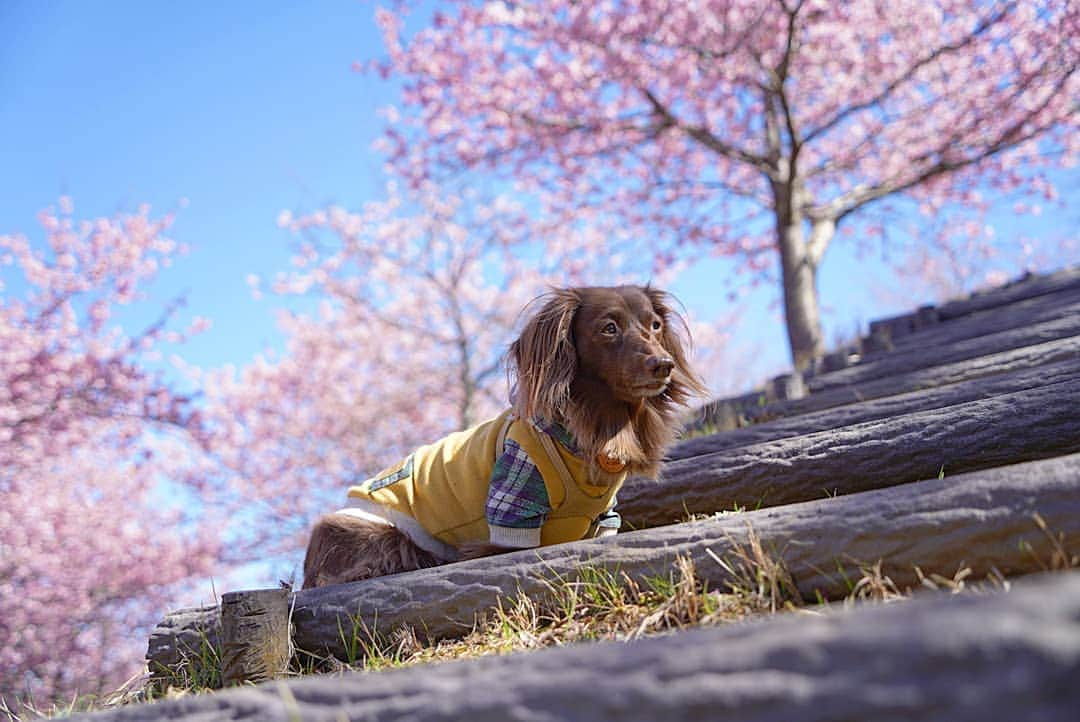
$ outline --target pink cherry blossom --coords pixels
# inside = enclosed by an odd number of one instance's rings
[[[1070,168],[1077,156],[1080,8],[1068,0],[851,0],[708,0],[703,2],[527,0],[521,2],[446,0],[429,24],[407,33],[404,19],[411,2],[378,12],[388,55],[378,70],[403,82],[403,99],[382,143],[396,169],[415,184],[470,169],[494,172],[542,195],[546,206],[571,215],[584,206],[603,210],[658,253],[687,243],[744,258],[749,271],[778,270],[793,358],[800,367],[823,350],[816,291],[817,271],[840,226],[864,242],[883,237],[894,213],[962,204],[979,215],[994,196],[1055,195],[1046,171],[1057,165]],[[982,233],[961,223],[933,237],[918,232],[915,244],[961,245]]]
[[[368,203],[357,212],[334,206],[303,214],[281,213],[298,238],[290,269],[265,282],[248,279],[253,287],[269,286],[282,297],[298,297],[311,304],[305,312],[282,312],[279,321],[288,343],[282,353],[268,353],[243,368],[200,372],[196,380],[204,391],[210,465],[200,472],[228,480],[219,486],[237,499],[246,499],[253,511],[238,537],[296,560],[314,516],[337,508],[348,485],[369,476],[417,446],[481,420],[509,403],[503,355],[529,301],[553,285],[648,280],[653,263],[625,255],[617,236],[600,227],[561,228],[535,220],[525,207],[505,195],[486,197],[472,190],[456,193],[429,185],[411,194],[390,185],[385,201]],[[720,350],[719,337],[709,347]]]
[[[144,632],[182,581],[207,573],[219,551],[215,531],[168,502],[163,482],[172,465],[156,454],[166,437],[183,437],[186,444],[199,437],[199,418],[191,402],[145,370],[140,358],[168,332],[170,309],[139,333],[131,336],[112,324],[114,316],[140,297],[142,288],[178,249],[164,236],[172,218],[152,219],[148,211],[76,223],[70,198],[40,215],[44,243],[31,243],[24,235],[0,235],[0,509],[0,604],[6,612],[0,620],[0,698],[13,710],[28,700],[46,706],[53,699],[110,690],[139,670]]]

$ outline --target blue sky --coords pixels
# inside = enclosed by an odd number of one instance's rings
[[[73,197],[78,218],[131,210],[144,201],[163,213],[187,199],[171,235],[193,248],[154,288],[153,302],[186,292],[189,303],[185,314],[211,317],[215,327],[187,345],[182,354],[196,366],[243,365],[261,348],[280,344],[273,317],[274,299],[253,300],[244,278],[250,273],[268,277],[288,266],[290,236],[274,224],[279,211],[311,209],[331,201],[353,206],[379,195],[383,183],[381,159],[369,149],[381,126],[376,109],[396,101],[395,86],[349,69],[353,62],[378,55],[383,47],[373,21],[373,4],[354,0],[321,0],[312,3],[200,2],[185,4],[112,0],[4,0],[0,12],[0,233],[22,232],[39,239],[35,214],[63,194]],[[839,247],[830,251],[821,279],[828,337],[851,333],[871,319],[929,300],[898,291],[897,281],[880,266]],[[738,338],[754,359],[740,376],[748,382],[784,367],[787,354],[773,289],[760,289],[739,305],[744,320]],[[700,265],[673,287],[691,309],[703,314],[726,303],[714,278],[724,269],[714,262]],[[1038,221],[1006,222],[1001,233],[1030,233],[1078,222],[1076,212],[1047,213]],[[1075,173],[1062,188],[1063,195],[1078,198]],[[874,288],[884,283],[893,290],[883,296]]]
[[[29,2],[0,3],[0,153],[5,170],[0,181],[0,232],[37,234],[36,213],[63,194],[74,198],[77,217],[97,216],[151,202],[155,212],[169,211],[186,199],[171,236],[193,248],[154,289],[162,298],[186,290],[190,312],[213,318],[215,329],[192,343],[185,353],[201,364],[244,363],[260,346],[277,340],[269,304],[253,302],[244,278],[249,273],[271,274],[288,266],[289,236],[274,224],[279,210],[314,207],[332,201],[355,204],[379,191],[381,161],[367,150],[379,127],[374,110],[392,95],[384,83],[350,71],[351,62],[382,47],[371,19],[371,6],[349,0],[274,5],[251,2],[174,4],[135,2]]]

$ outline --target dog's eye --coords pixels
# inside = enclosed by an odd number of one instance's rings
[[[652,324],[652,330],[654,331],[658,331],[661,329],[662,325],[660,321],[658,320],[654,320]]]
[[[602,327],[601,332],[606,335],[616,335],[618,332],[618,326],[613,322],[609,322]]]

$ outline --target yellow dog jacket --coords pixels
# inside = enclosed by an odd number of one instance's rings
[[[589,484],[586,461],[532,423],[515,418],[509,410],[499,416],[415,450],[408,458],[348,491],[349,508],[341,511],[395,524],[423,549],[447,561],[458,557],[457,548],[465,542],[489,542],[489,530],[485,510],[492,473],[508,438],[525,451],[541,475],[551,508],[539,531],[541,546],[579,540],[594,530],[594,521],[614,506],[615,496],[627,475],[624,471],[613,484],[602,486]]]

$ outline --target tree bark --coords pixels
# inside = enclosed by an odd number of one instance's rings
[[[1062,360],[1030,367],[1020,367],[1015,370],[902,393],[896,393],[857,402],[851,397],[844,399],[845,403],[793,415],[785,415],[775,419],[719,433],[688,439],[673,446],[667,454],[667,462],[696,457],[729,449],[802,436],[879,420],[886,420],[917,412],[938,409],[1009,393],[1027,390],[1080,377],[1080,338],[1072,342],[1072,353]]]
[[[1080,452],[1080,407],[1080,366],[1059,373],[1067,380],[1039,387],[845,427],[700,455],[666,464],[659,482],[637,477],[629,479],[619,493],[618,509],[626,525],[637,529],[674,523],[692,514],[709,514],[738,508],[753,509],[859,492],[935,477],[942,471],[950,475],[1006,464]]]
[[[802,226],[796,219],[789,220],[781,214],[778,218],[777,234],[780,254],[786,329],[794,368],[802,371],[814,360],[825,352],[819,312],[817,285],[817,265],[809,251]]]
[[[825,252],[835,233],[836,219],[830,216],[807,218],[804,211],[810,199],[798,175],[797,158],[791,157],[780,163],[779,178],[772,181],[777,240],[780,261],[786,325],[794,369],[801,371],[807,368],[814,359],[824,355],[825,350],[820,318],[817,273]]]

